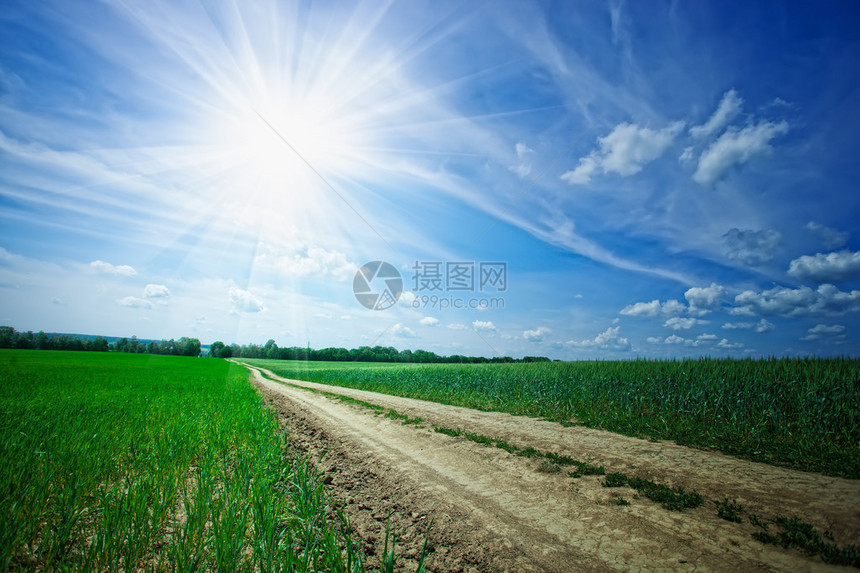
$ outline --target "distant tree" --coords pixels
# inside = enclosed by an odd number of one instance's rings
[[[225,348],[225,344],[221,341],[216,341],[210,344],[209,351],[209,357],[221,357],[220,355],[221,351]]]
[[[196,338],[181,337],[175,346],[175,350],[178,355],[185,356],[196,356],[200,355],[201,345],[200,341]]]

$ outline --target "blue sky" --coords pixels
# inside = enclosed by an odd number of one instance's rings
[[[565,359],[708,356],[855,355],[860,351],[860,162],[860,42],[857,7],[850,3],[738,2],[484,2],[78,2],[5,2],[0,22],[0,322],[14,328],[156,338],[195,336],[203,341],[351,347],[373,344],[469,355],[542,355]],[[354,276],[364,262],[389,261],[402,275],[404,290],[394,307],[368,310],[353,296]],[[418,281],[437,262],[441,270],[475,268],[474,289]],[[480,263],[505,263],[507,283],[480,285]]]

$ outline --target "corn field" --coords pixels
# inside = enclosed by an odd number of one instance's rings
[[[380,365],[376,367],[346,363],[246,360],[283,376],[480,409],[499,411],[585,425],[643,437],[674,440],[683,444],[715,449],[749,459],[860,479],[860,359],[825,358],[742,360],[704,358],[695,360],[596,361],[508,364]]]

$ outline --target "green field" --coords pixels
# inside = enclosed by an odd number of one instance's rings
[[[343,571],[364,570],[357,547],[344,533],[341,522],[331,522],[322,483],[308,462],[291,457],[287,437],[248,381],[248,370],[221,360],[110,353],[0,350],[0,570],[176,570]]]
[[[860,478],[860,359],[807,359],[750,360],[708,359],[673,361],[591,361],[562,363],[434,365],[333,362],[310,362],[242,359],[248,363],[268,368],[279,375],[327,384],[356,388],[468,407],[584,424],[630,435],[671,440],[698,447],[718,449],[734,456],[856,479]]]

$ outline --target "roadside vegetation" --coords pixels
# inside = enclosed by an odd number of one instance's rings
[[[636,496],[642,496],[658,503],[665,509],[678,512],[703,506],[705,498],[695,490],[688,491],[678,486],[670,486],[620,472],[607,473],[603,465],[599,466],[576,460],[566,455],[538,450],[530,446],[525,447],[513,445],[501,438],[485,436],[461,429],[432,424],[434,432],[457,438],[462,438],[484,446],[502,449],[513,455],[541,460],[535,471],[543,473],[561,473],[563,467],[574,467],[566,476],[576,479],[586,476],[603,476],[602,486],[608,488],[621,488],[628,487],[636,492]],[[751,513],[748,522],[757,528],[752,537],[763,543],[779,545],[787,549],[798,549],[811,556],[816,555],[826,563],[860,567],[860,544],[838,546],[829,531],[819,534],[815,527],[796,516],[789,518],[779,514],[771,520],[765,520]],[[415,425],[424,429],[424,420],[406,415],[380,405],[335,393],[291,384],[293,387],[373,411],[375,415],[383,415],[404,425]],[[743,524],[744,507],[735,500],[713,501],[718,518],[738,524]],[[622,496],[615,494],[611,503],[620,506],[631,506],[630,502]],[[770,525],[775,525],[779,532],[771,533]],[[261,373],[266,378],[281,383],[267,374]]]
[[[248,363],[268,369],[281,376],[473,408],[533,416],[569,424],[577,423],[633,436],[672,440],[685,445],[713,449],[743,458],[856,479],[860,478],[860,360],[850,358],[737,360],[708,358],[695,360],[594,361],[511,364],[441,364],[425,365],[369,364],[245,359]]]
[[[247,369],[219,360],[112,353],[75,353],[0,349],[0,570],[163,570],[364,571],[368,568],[359,545],[351,539],[345,517],[333,511],[321,478],[310,461],[292,456],[288,438],[249,382]]]

